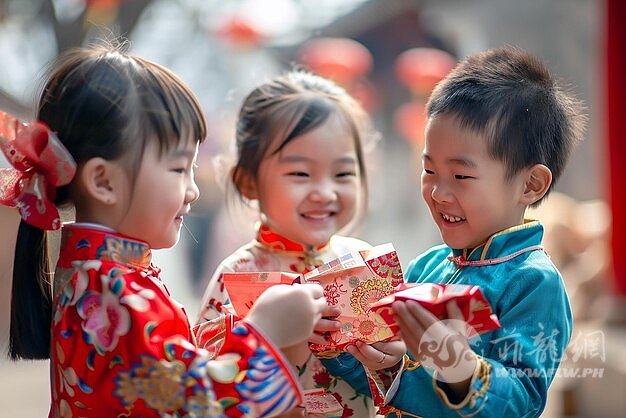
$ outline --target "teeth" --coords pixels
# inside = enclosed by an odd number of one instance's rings
[[[314,219],[324,219],[331,215],[329,214],[304,214],[303,216]]]
[[[446,214],[442,214],[442,217],[446,220],[450,222],[458,222],[464,220],[463,218],[455,216],[451,216]]]

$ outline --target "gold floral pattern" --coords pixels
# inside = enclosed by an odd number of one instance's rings
[[[185,401],[186,376],[187,372],[185,365],[180,361],[159,361],[146,356],[138,367],[119,373],[118,388],[117,393],[126,405],[131,405],[141,398],[151,408],[162,413],[183,408]]]

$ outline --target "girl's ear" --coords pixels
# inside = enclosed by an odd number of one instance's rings
[[[232,174],[232,178],[235,185],[240,194],[244,197],[249,200],[254,200],[258,199],[258,193],[257,189],[256,182],[253,175],[244,170],[234,170]]]
[[[79,179],[80,187],[87,195],[105,205],[112,205],[118,202],[121,190],[120,175],[121,168],[115,163],[99,157],[95,157],[87,161],[82,167],[79,172]]]
[[[552,181],[552,174],[550,169],[546,166],[542,164],[536,164],[527,170],[524,191],[521,197],[521,203],[527,206],[531,205],[539,200],[547,193]]]

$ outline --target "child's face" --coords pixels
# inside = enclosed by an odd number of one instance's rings
[[[350,222],[356,214],[361,181],[353,136],[338,116],[332,114],[326,122],[314,129],[293,139],[279,153],[271,154],[279,144],[275,144],[260,165],[256,185],[256,197],[270,227],[275,231],[290,239],[306,245],[319,245],[327,242],[331,236]]]
[[[432,118],[427,125],[423,158],[423,171],[421,177],[422,195],[441,234],[443,241],[452,248],[458,249],[475,247],[481,244],[491,235],[499,231],[523,222],[525,207],[520,201],[525,188],[525,179],[522,173],[516,175],[510,180],[506,180],[506,168],[502,162],[494,159],[488,153],[486,140],[482,134],[478,134],[460,126],[454,116],[442,114]]]
[[[172,149],[163,155],[159,155],[157,141],[151,141],[145,151],[128,206],[122,221],[116,228],[121,233],[131,237],[145,241],[154,249],[171,247],[178,241],[183,218],[190,210],[190,204],[198,198],[199,191],[194,179],[194,165],[197,153],[198,145],[195,141],[181,141],[177,149]]]

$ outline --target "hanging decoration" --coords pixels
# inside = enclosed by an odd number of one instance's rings
[[[419,101],[413,101],[404,104],[397,108],[393,117],[393,127],[396,132],[411,145],[421,149],[424,142],[424,131],[426,123],[426,111],[424,103]]]
[[[298,54],[300,62],[313,72],[330,79],[346,87],[350,85],[356,79],[366,76],[373,66],[373,58],[369,50],[362,44],[354,40],[347,38],[317,38],[308,42],[301,47]]]
[[[265,36],[253,20],[237,14],[233,14],[226,19],[216,30],[217,36],[226,42],[237,48],[246,49],[254,47],[258,45],[264,40]]]
[[[437,83],[445,77],[456,64],[456,59],[450,54],[442,50],[431,48],[414,48],[406,51],[399,55],[395,63],[395,73],[399,80],[411,90],[414,95],[418,95],[424,97],[428,97]]]

